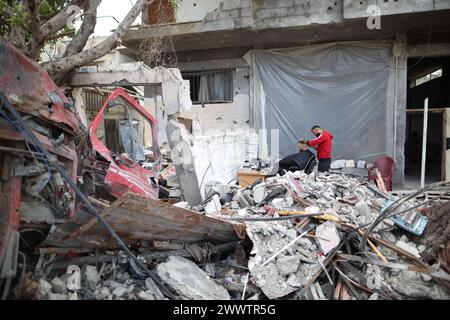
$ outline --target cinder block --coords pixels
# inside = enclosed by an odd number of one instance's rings
[[[345,164],[345,167],[353,168],[355,167],[355,163],[354,160],[347,160]]]
[[[340,169],[344,167],[345,167],[346,160],[344,159],[339,159],[341,160],[336,160],[332,162],[330,168],[333,169]]]

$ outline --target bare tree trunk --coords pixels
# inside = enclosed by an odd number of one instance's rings
[[[40,30],[40,24],[39,5],[38,0],[29,0],[28,5],[29,12],[30,14],[32,33],[31,39],[29,45],[28,51],[28,55],[31,59],[36,60],[39,58],[40,50],[41,47],[40,42],[41,35]]]
[[[26,53],[28,49],[27,46],[26,37],[26,33],[24,29],[20,26],[17,25],[12,27],[9,35],[8,41],[17,48],[22,51]]]
[[[82,51],[85,46],[88,39],[90,35],[94,32],[97,20],[97,9],[101,1],[102,0],[91,0],[86,2],[83,9],[83,21],[78,31],[72,40],[67,47],[65,51],[63,56],[65,57],[73,55]]]
[[[147,4],[150,4],[154,0],[138,0],[130,11],[114,32],[105,40],[93,47],[89,49],[70,56],[63,57],[63,58],[47,62],[42,65],[57,83],[61,83],[62,79],[66,78],[67,74],[75,68],[81,66],[98,58],[101,57],[119,45],[122,37],[125,32],[132,24]]]

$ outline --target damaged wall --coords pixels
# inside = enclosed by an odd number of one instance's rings
[[[182,112],[181,111],[180,116],[198,121],[202,131],[221,129],[228,129],[243,126],[248,126],[249,114],[249,68],[246,62],[241,59],[223,59],[219,60],[214,60],[190,62],[184,62],[180,63],[179,67],[182,72],[195,71],[199,71],[223,69],[232,69],[233,85],[232,89],[233,95],[233,102],[229,103],[221,103],[205,104],[205,106],[194,104],[191,110]]]
[[[144,87],[144,107],[152,114],[157,116],[157,120],[161,120],[161,124],[158,128],[162,138],[161,143],[167,141],[165,133],[165,118],[169,114],[174,114],[180,111],[189,110],[192,105],[189,93],[189,82],[182,79],[181,75],[179,70],[174,68],[169,69],[161,68],[150,69],[139,63],[125,63],[113,67],[105,66],[99,66],[95,72],[79,72],[74,75],[70,84],[75,87],[74,96],[79,98],[74,101],[78,109],[84,109],[83,99],[79,99],[81,95],[79,90],[83,87],[107,86],[122,85],[139,84]],[[150,132],[150,124],[144,124],[143,132]],[[151,139],[143,139],[149,142],[146,146],[151,142]]]
[[[387,0],[383,1],[371,0],[356,1],[352,0],[231,0],[224,1],[212,0],[177,0],[176,21],[180,26],[173,25],[173,34],[190,33],[225,30],[240,28],[246,28],[267,29],[271,28],[307,26],[315,24],[323,24],[340,23],[348,20],[365,18],[369,16],[368,8],[372,5],[378,5],[383,16],[401,14],[407,14],[439,10],[450,10],[450,3],[446,0],[413,0]],[[188,28],[188,23],[195,24],[194,28]]]

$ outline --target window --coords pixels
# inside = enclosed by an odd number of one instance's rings
[[[218,103],[228,103],[233,101],[233,80],[232,73],[233,69],[225,69],[221,70],[204,71],[192,72],[186,72],[182,73],[183,79],[190,81],[190,93],[193,104]]]
[[[439,69],[430,73],[426,75],[411,81],[410,86],[410,88],[413,88],[421,85],[435,79],[442,77],[443,72],[442,68]]]

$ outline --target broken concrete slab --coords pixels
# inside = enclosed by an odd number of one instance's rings
[[[316,240],[322,251],[326,255],[331,251],[338,246],[341,240],[338,232],[335,223],[331,221],[327,221],[316,228]]]
[[[295,291],[297,289],[291,286],[286,282],[286,278],[279,273],[277,266],[273,263],[269,263],[269,264],[263,267],[255,267],[251,270],[251,274],[254,279],[256,284],[263,292],[269,299],[274,299],[283,297]]]
[[[52,285],[47,281],[43,279],[39,279],[39,284],[37,292],[37,298],[40,299],[45,299],[50,292],[52,288]]]
[[[204,209],[207,215],[217,215],[221,212],[221,208],[222,208],[219,196],[216,194],[215,194],[210,202],[208,202]]]
[[[230,296],[227,290],[223,287],[217,284],[201,269],[193,262],[184,258],[175,256],[170,256],[166,262],[159,264],[156,268],[156,270],[161,279],[179,293],[183,298],[188,299],[213,300],[229,300]]]
[[[416,246],[411,242],[406,242],[402,240],[400,240],[396,242],[396,246],[408,252],[418,258],[421,258],[420,253]]]
[[[137,296],[138,296],[139,299],[144,300],[155,300],[155,297],[151,293],[144,291],[140,290],[142,291],[139,291]]]
[[[172,149],[171,156],[175,164],[176,170],[180,183],[184,198],[192,206],[198,205],[202,200],[201,194],[198,181],[193,159],[191,144],[189,140],[189,136],[183,124],[181,124],[174,120],[170,120],[166,127],[166,131],[170,147]]]
[[[266,193],[265,184],[259,184],[253,188],[253,192],[254,198],[255,203],[261,203],[264,199]]]
[[[450,299],[450,296],[440,287],[437,284],[424,281],[420,273],[412,271],[401,270],[398,274],[390,276],[387,281],[392,288],[401,294],[409,298],[428,299],[446,300]]]
[[[91,265],[87,265],[85,269],[84,276],[85,274],[86,281],[88,285],[91,290],[95,290],[100,280],[100,275],[98,272],[96,267]]]
[[[296,272],[297,272],[300,262],[300,258],[301,257],[297,256],[285,255],[287,256],[279,256],[276,261],[276,265],[281,276],[288,276]]]
[[[62,294],[66,294],[67,292],[67,286],[65,282],[58,277],[55,277],[51,282],[52,287],[52,291],[56,293]]]

